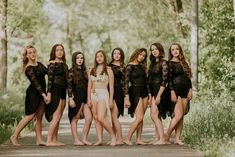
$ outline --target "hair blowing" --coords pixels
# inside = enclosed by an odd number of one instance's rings
[[[27,54],[27,50],[31,48],[35,49],[36,52],[35,46],[34,48],[32,45],[29,45],[25,47],[23,51],[23,57],[22,61],[23,65],[23,69],[25,69],[26,66],[29,60],[28,61]]]

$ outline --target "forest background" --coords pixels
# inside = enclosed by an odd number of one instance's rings
[[[85,53],[87,66],[92,66],[94,54],[97,50],[102,49],[106,52],[110,59],[112,49],[116,47],[120,47],[124,50],[127,64],[130,55],[137,47],[144,47],[148,49],[152,43],[157,42],[162,43],[165,49],[166,59],[168,59],[168,50],[172,42],[177,42],[181,44],[187,60],[191,65],[193,72],[193,77],[194,97],[191,103],[191,110],[185,119],[185,124],[183,133],[184,141],[193,147],[201,151],[207,156],[235,156],[235,107],[235,0],[184,0],[108,0],[0,0],[0,116],[0,144],[9,138],[15,126],[24,114],[24,103],[25,91],[29,83],[22,70],[22,51],[25,46],[32,43],[36,48],[38,53],[38,60],[46,65],[48,61],[51,48],[55,43],[61,43],[65,46],[67,62],[71,67],[71,54],[76,51],[81,51]]]

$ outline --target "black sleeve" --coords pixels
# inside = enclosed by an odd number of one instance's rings
[[[173,85],[173,68],[174,68],[171,62],[169,60],[168,64],[169,72],[169,76],[168,74],[169,78],[168,80],[169,84],[169,88],[171,91],[174,90]]]
[[[53,82],[54,78],[55,64],[54,63],[50,63],[48,66],[48,87],[47,92],[51,92]]]
[[[73,71],[71,68],[68,72],[68,80],[67,84],[68,94],[69,97],[72,97],[72,91],[73,77]]]
[[[129,83],[131,75],[132,69],[131,65],[127,65],[125,71],[125,76],[124,87],[124,91],[126,95],[129,94]]]
[[[168,66],[166,62],[167,61],[163,61],[161,68],[162,72],[162,81],[161,86],[167,87],[166,86],[168,82]]]
[[[43,94],[44,93],[40,84],[39,81],[38,81],[34,70],[33,67],[27,67],[25,73],[31,84],[37,89],[40,94]]]

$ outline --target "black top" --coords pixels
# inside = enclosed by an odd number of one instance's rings
[[[74,77],[74,70],[72,67],[70,70],[69,68],[68,77],[68,96],[71,97],[72,97],[73,90],[71,89],[78,87],[82,87],[87,88],[88,82],[87,78],[85,78],[84,73],[82,69],[77,69],[78,71],[78,76],[81,77],[77,79],[79,80],[75,80]]]
[[[179,62],[171,61],[168,62],[169,68],[169,86],[170,90],[176,90],[177,87],[181,87],[188,88],[186,89],[192,88],[192,84],[190,79],[185,72],[184,72],[182,67]]]
[[[52,84],[57,84],[62,86],[66,86],[67,84],[67,75],[66,77],[68,67],[67,66],[66,64],[62,63],[50,63],[48,67],[48,92],[51,92],[52,88]]]
[[[110,66],[113,72],[114,76],[114,86],[123,86],[124,82],[124,74],[121,70],[120,66],[112,64],[108,65]]]
[[[129,83],[130,81],[130,85],[135,87],[136,86],[146,86],[148,88],[147,80],[147,76],[145,71],[142,65],[138,64],[138,65],[129,64],[126,66],[125,79],[125,94],[128,94],[129,92]],[[149,93],[149,88],[148,91]]]
[[[152,63],[154,64],[150,66],[148,76],[148,83],[151,84],[160,84],[162,86],[166,87],[166,86],[168,82],[168,66],[166,61],[164,59],[159,65],[159,62]]]
[[[39,64],[36,66],[30,66],[32,65],[27,66],[26,71],[25,69],[25,74],[29,80],[31,84],[29,85],[32,86],[41,94],[45,93],[46,89],[46,85],[45,76],[47,73],[47,69],[44,65],[39,62],[36,62]]]

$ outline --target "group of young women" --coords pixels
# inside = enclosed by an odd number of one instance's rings
[[[36,145],[59,146],[65,144],[58,141],[58,135],[59,123],[65,107],[66,99],[66,93],[68,93],[68,115],[71,126],[71,130],[74,142],[74,145],[93,145],[88,140],[88,135],[93,118],[95,122],[97,141],[94,145],[103,145],[103,128],[110,134],[110,142],[108,142],[111,146],[124,144],[133,145],[131,140],[134,132],[137,131],[135,144],[147,144],[141,138],[143,127],[143,119],[147,108],[149,105],[151,117],[155,125],[155,130],[156,138],[150,143],[154,145],[163,144],[167,144],[173,131],[175,131],[175,139],[174,143],[182,145],[183,143],[180,138],[183,127],[183,121],[184,115],[189,111],[189,102],[192,98],[192,85],[190,79],[192,75],[190,67],[186,61],[181,46],[177,43],[173,43],[169,49],[169,61],[164,60],[165,55],[163,46],[159,43],[153,43],[150,47],[150,61],[149,68],[147,68],[147,51],[144,47],[136,49],[131,56],[127,65],[124,62],[124,51],[120,48],[114,48],[111,54],[112,61],[108,64],[104,50],[100,50],[95,53],[94,66],[89,69],[86,68],[85,57],[82,52],[74,52],[72,58],[72,67],[69,69],[66,63],[64,45],[56,44],[52,48],[47,69],[42,63],[36,61],[36,49],[31,45],[26,47],[23,54],[23,66],[25,73],[31,84],[27,87],[25,102],[25,111],[26,115],[19,123],[10,139],[13,145],[20,145],[18,142],[18,137],[21,131],[33,118],[35,123]],[[124,113],[124,107],[128,108],[128,114],[135,118],[125,139],[123,141],[122,128],[118,117]],[[42,141],[42,118],[44,113],[49,124],[47,142]],[[77,125],[82,113],[85,118],[81,141],[79,138],[77,130]],[[166,133],[164,134],[162,119],[165,119],[167,115],[172,118]],[[46,86],[45,75],[48,75],[48,83],[46,92]]]

